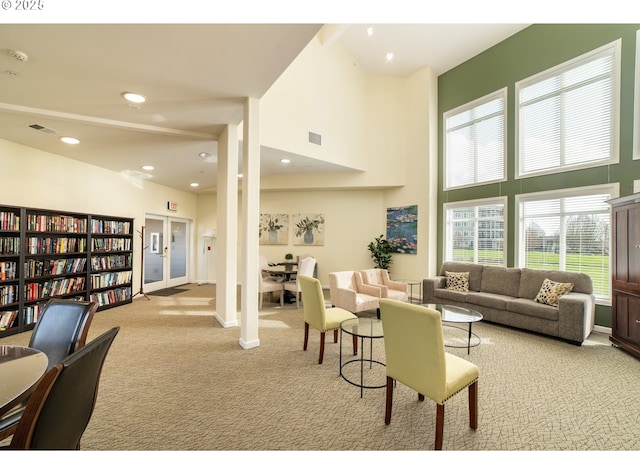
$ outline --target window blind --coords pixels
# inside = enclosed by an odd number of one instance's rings
[[[533,77],[516,85],[516,93],[518,105],[519,176],[525,176],[542,172],[552,172],[578,166],[590,166],[612,162],[616,153],[615,144],[617,97],[617,45],[612,44],[590,54],[578,58],[559,67]]]
[[[487,97],[483,98],[452,111],[444,114],[446,140],[445,145],[445,189],[503,180],[505,175],[504,161],[505,147],[505,104],[506,90],[502,90]]]

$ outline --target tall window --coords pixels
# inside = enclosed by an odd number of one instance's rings
[[[505,179],[505,116],[506,88],[499,91],[445,113],[444,117],[445,137],[445,189],[455,188],[477,184],[500,181]]]
[[[606,299],[610,298],[609,282],[610,278],[610,214],[609,206],[605,201],[616,196],[617,190],[615,185],[598,186],[600,187],[572,189],[516,196],[519,220],[518,253],[519,266],[534,269],[561,270],[586,273],[591,277],[596,297]]]
[[[618,162],[618,125],[620,62],[620,40],[517,83],[516,87],[518,152],[518,176],[523,177],[539,174],[613,163]]]
[[[499,198],[479,201],[450,203],[444,205],[444,209],[446,221],[445,230],[445,261],[451,261],[470,262],[491,265],[505,265],[505,230],[506,198]]]

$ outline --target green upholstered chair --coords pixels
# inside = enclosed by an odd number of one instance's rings
[[[307,350],[309,330],[310,326],[320,331],[320,340],[319,365],[323,362],[325,338],[326,331],[334,330],[334,344],[338,340],[338,330],[342,321],[354,318],[358,318],[354,314],[338,307],[326,308],[322,288],[319,280],[305,275],[298,275],[298,280],[300,284],[302,295],[304,300],[303,305],[303,312],[305,324],[304,335],[304,345],[303,350]],[[357,353],[356,337],[354,335],[354,354]]]
[[[421,306],[384,298],[380,300],[381,318],[383,325],[387,375],[385,423],[389,425],[391,418],[394,380],[399,382],[417,391],[419,400],[423,401],[425,396],[437,403],[436,419],[435,449],[442,449],[444,418],[444,403],[451,397],[468,387],[469,407],[469,424],[471,429],[477,429],[477,385],[479,370],[476,365],[452,354],[445,352],[441,318],[438,311]]]

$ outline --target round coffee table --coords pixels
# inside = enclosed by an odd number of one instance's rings
[[[468,333],[466,346],[461,346],[450,344],[445,344],[445,346],[455,348],[467,348],[468,354],[470,353],[470,348],[473,347],[479,346],[481,340],[479,336],[472,332],[472,324],[483,319],[483,315],[481,313],[474,310],[452,305],[438,304],[424,304],[428,307],[434,308],[441,313],[441,318],[443,323],[468,323],[468,330],[452,324],[443,324],[446,326],[462,330]],[[472,344],[472,335],[475,339]]]

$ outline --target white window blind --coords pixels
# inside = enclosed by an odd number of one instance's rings
[[[520,266],[535,269],[561,270],[587,273],[592,278],[595,296],[609,299],[610,217],[609,205],[605,201],[612,197],[612,186],[590,190],[586,195],[578,194],[575,190],[519,196],[517,201],[520,213]]]
[[[454,188],[503,180],[505,176],[505,116],[506,88],[497,92],[444,114],[445,132],[445,189]]]
[[[445,260],[478,263],[493,265],[505,265],[504,235],[505,225],[505,199],[495,199],[490,201],[470,203],[471,202],[444,204],[446,221],[445,234]]]
[[[517,134],[518,138],[518,176],[527,176],[544,172],[556,172],[568,169],[593,166],[617,162],[617,124],[619,64],[619,42],[615,42],[588,54],[516,84],[516,93],[518,108]]]

